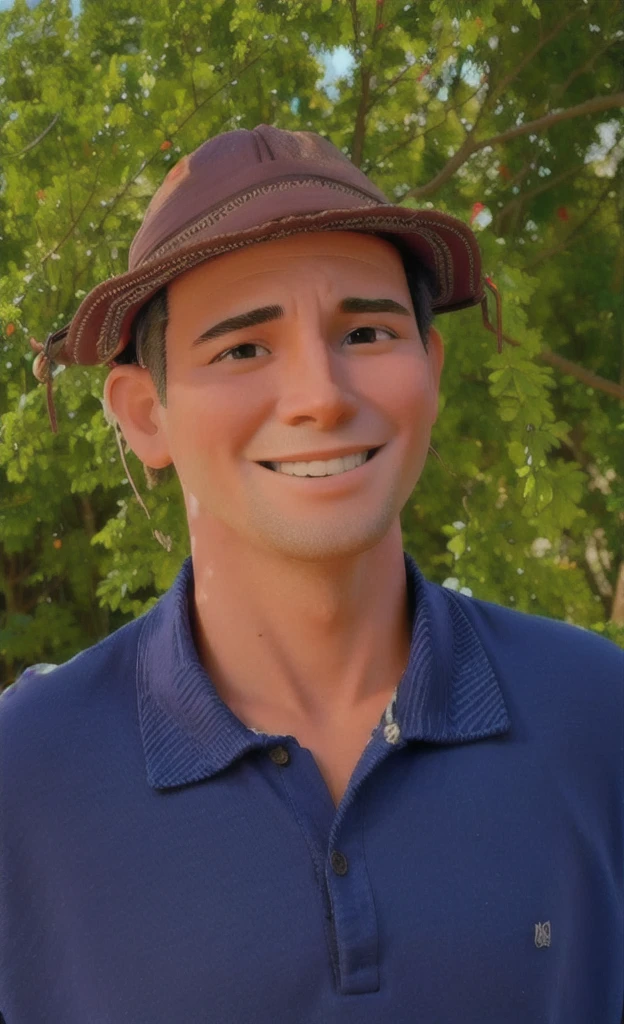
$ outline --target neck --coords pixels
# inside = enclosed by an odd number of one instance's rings
[[[295,561],[271,552],[228,544],[227,537],[206,536],[200,529],[193,536],[194,598],[191,621],[199,657],[224,702],[236,713],[269,714],[275,712],[295,720],[336,721],[346,714],[362,710],[396,688],[407,664],[411,634],[411,611],[408,600],[400,525],[398,521],[376,546],[352,556],[321,562]]]

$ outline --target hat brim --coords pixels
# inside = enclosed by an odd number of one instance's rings
[[[51,359],[62,364],[100,365],[113,363],[129,342],[131,325],[140,308],[161,288],[180,274],[207,260],[255,243],[283,238],[297,233],[337,230],[400,236],[404,247],[434,272],[438,290],[433,305],[434,313],[450,312],[481,303],[484,294],[479,247],[474,233],[463,221],[439,211],[381,205],[282,217],[250,229],[197,240],[153,262],[146,261],[133,270],[100,283],[83,300],[71,321],[49,338]]]

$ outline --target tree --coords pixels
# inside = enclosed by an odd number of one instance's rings
[[[0,682],[8,685],[28,664],[63,661],[149,608],[171,583],[190,548],[179,484],[174,474],[144,494],[150,524],[132,493],[101,404],[106,368],[58,370],[54,384],[60,431],[49,431],[45,392],[32,378],[30,336],[40,339],[69,320],[90,288],[127,268],[127,252],[151,196],[174,161],[216,133],[263,123],[326,134],[397,203],[415,208],[430,204],[471,222],[479,232],[485,268],[502,293],[505,343],[500,355],[476,308],[438,319],[447,352],[432,454],[402,518],[405,545],[429,578],[490,601],[594,629],[624,646],[624,457],[622,313],[622,20],[617,0],[476,0],[472,3],[344,0],[154,0],[149,6],[134,0],[84,0],[81,16],[73,19],[68,1],[43,0],[32,10],[19,0],[0,16],[0,497]],[[330,89],[320,88],[324,54],[345,51],[351,64]],[[172,537],[170,551],[154,543],[153,529]],[[140,463],[128,452],[132,475],[140,482]]]

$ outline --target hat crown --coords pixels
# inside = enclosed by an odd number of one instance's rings
[[[207,140],[191,153],[182,157],[171,169],[149,203],[142,223],[132,242],[129,253],[129,271],[134,270],[154,256],[165,241],[173,238],[203,215],[218,210],[223,204],[234,203],[239,195],[243,204],[245,190],[294,176],[308,176],[337,182],[362,195],[362,202],[374,200],[376,204],[391,204],[386,196],[329,140],[313,132],[284,130],[262,123],[252,129],[236,129]]]
[[[307,232],[344,231],[378,235],[400,247],[405,260],[428,267],[435,277],[434,310],[438,313],[459,309],[484,301],[479,246],[473,231],[462,221],[442,211],[395,204],[327,138],[309,131],[289,131],[262,124],[252,129],[235,129],[208,140],[175,163],[153,196],[130,247],[128,271],[96,285],[82,301],[71,321],[46,339],[46,356],[63,364],[109,364],[121,355],[131,338],[133,322],[142,307],[170,281],[203,262],[237,252],[244,247]]]

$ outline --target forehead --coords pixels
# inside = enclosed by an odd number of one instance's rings
[[[305,268],[330,269],[332,276],[341,273],[351,279],[357,277],[394,276],[402,267],[401,255],[388,239],[362,233],[325,231],[294,234],[286,238],[251,244],[241,249],[209,259],[180,275],[168,284],[170,298],[186,299],[191,293],[219,291],[225,287],[259,275],[287,273],[305,273]]]

